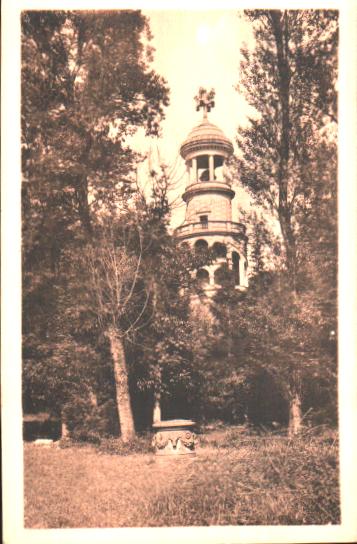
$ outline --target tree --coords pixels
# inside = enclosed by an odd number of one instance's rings
[[[189,397],[194,395],[195,377],[196,373],[193,368],[191,341],[192,326],[189,318],[190,314],[189,294],[192,281],[189,267],[192,256],[180,247],[174,237],[165,232],[156,241],[156,248],[152,247],[146,263],[147,279],[152,289],[153,297],[152,301],[153,307],[152,319],[147,327],[143,329],[138,339],[141,355],[140,359],[146,368],[141,368],[140,375],[141,388],[152,392],[154,399],[154,421],[161,420],[161,409],[163,402],[170,414],[174,412],[170,399],[175,397],[176,412],[185,411],[190,404]],[[177,407],[180,403],[178,397],[185,397],[186,406]]]
[[[82,250],[82,277],[86,278],[84,292],[79,294],[78,303],[83,302],[92,315],[96,316],[99,327],[109,340],[116,386],[116,398],[122,438],[125,442],[133,437],[135,431],[129,387],[129,374],[138,376],[142,388],[153,391],[157,409],[162,393],[171,394],[175,388],[192,389],[192,371],[190,346],[189,301],[187,290],[192,282],[190,272],[193,265],[192,254],[180,249],[174,237],[167,232],[169,212],[168,193],[171,182],[163,169],[162,175],[152,176],[152,195],[148,196],[138,190],[133,196],[133,200],[127,211],[123,211],[116,223],[99,227],[95,242]],[[142,349],[129,349],[129,343]],[[79,273],[76,265],[75,273]]]
[[[163,116],[163,107],[168,104],[166,83],[148,66],[153,57],[150,47],[144,45],[143,38],[150,38],[148,22],[138,11],[92,12],[37,11],[22,13],[22,139],[24,246],[25,271],[40,259],[49,259],[49,269],[54,270],[59,264],[61,249],[69,242],[90,235],[93,221],[106,210],[115,214],[133,180],[130,175],[135,168],[137,156],[125,143],[126,137],[144,126],[148,134],[157,134],[159,121]]]
[[[163,79],[148,67],[152,57],[152,49],[144,43],[150,39],[148,20],[138,11],[90,12],[38,12],[24,12],[22,20],[23,44],[22,88],[23,92],[22,115],[23,153],[23,171],[31,189],[42,181],[52,185],[52,192],[47,189],[46,194],[59,193],[66,202],[71,204],[78,219],[87,232],[91,231],[92,211],[103,210],[104,206],[112,210],[116,208],[129,174],[135,166],[136,155],[125,143],[126,137],[142,127],[151,135],[157,134],[164,106],[168,104],[168,90]]]
[[[61,320],[63,315],[77,317],[78,309],[68,295],[81,287],[81,278],[71,273],[78,255],[92,240],[98,225],[106,215],[114,218],[133,192],[134,172],[138,156],[125,143],[126,137],[143,127],[147,134],[157,134],[164,107],[168,104],[168,90],[163,79],[150,68],[152,53],[148,20],[138,11],[91,12],[43,11],[27,11],[22,14],[22,117],[23,215],[23,272],[24,284],[23,325],[24,347],[24,391],[26,404],[30,406],[29,392],[41,391],[42,403],[64,405],[69,397],[61,384],[69,373],[75,381],[90,375],[95,379],[93,373],[84,371],[83,365],[74,363],[80,352],[87,350],[88,359],[94,359],[93,350],[99,356],[100,332],[82,308],[81,326],[70,330]],[[48,360],[56,363],[48,374],[46,370]],[[48,384],[52,375],[51,387],[44,388],[44,383]]]
[[[239,130],[238,141],[242,155],[238,163],[240,180],[257,202],[272,212],[279,222],[285,250],[285,265],[291,277],[293,287],[296,288],[297,258],[297,241],[301,209],[307,210],[314,192],[316,170],[313,166],[329,132],[333,133],[337,117],[337,94],[336,89],[337,71],[338,15],[334,10],[246,10],[245,14],[252,23],[256,42],[252,52],[246,47],[242,48],[241,78],[238,89],[242,91],[248,102],[256,111],[256,116],[249,119],[250,127]],[[322,179],[326,165],[317,175]],[[333,146],[329,146],[333,154]]]
[[[136,202],[137,220],[142,229],[143,237],[142,269],[143,279],[151,294],[150,301],[150,318],[131,341],[132,366],[137,377],[136,383],[140,390],[150,394],[154,400],[153,421],[160,421],[162,404],[167,413],[172,413],[174,403],[178,412],[183,410],[187,412],[187,408],[190,404],[189,397],[194,397],[196,375],[192,362],[190,308],[190,295],[194,282],[192,272],[202,261],[202,257],[198,259],[191,251],[180,246],[175,237],[168,230],[170,215],[173,203],[169,202],[170,191],[176,182],[173,171],[161,164],[155,169],[150,167],[149,178],[151,185],[151,196],[140,192]],[[184,396],[186,401],[177,408],[180,403],[179,398]],[[175,397],[175,403],[169,402]]]
[[[248,127],[240,130],[238,140],[242,154],[237,163],[240,179],[258,204],[268,210],[279,223],[283,245],[281,269],[286,271],[288,281],[283,280],[284,294],[278,293],[284,303],[288,322],[297,321],[305,331],[305,321],[313,317],[323,322],[322,330],[332,326],[336,319],[336,144],[337,100],[336,84],[337,76],[338,18],[337,11],[315,10],[246,10],[246,15],[252,23],[256,42],[252,51],[245,47],[242,51],[244,59],[241,65],[241,81],[239,87],[255,110],[255,116],[250,118]],[[301,422],[301,393],[302,375],[309,365],[303,342],[299,347],[295,340],[301,336],[293,329],[286,328],[292,334],[290,339],[296,361],[295,370],[286,376],[291,394],[291,427],[297,430]],[[281,330],[276,339],[276,350],[287,335]],[[320,203],[329,215],[322,220]],[[291,353],[287,342],[285,346],[287,359]],[[327,237],[331,229],[333,234],[328,242]],[[318,351],[317,342],[314,349]]]
[[[89,246],[84,254],[84,265],[88,267],[89,274],[87,287],[88,295],[88,302],[94,302],[90,306],[93,313],[97,318],[100,327],[109,340],[114,372],[116,393],[116,401],[122,441],[127,442],[134,438],[135,430],[129,391],[128,372],[125,353],[124,340],[130,333],[135,331],[146,311],[149,303],[150,293],[142,280],[141,262],[142,258],[142,249],[137,255],[130,250],[130,246],[124,243],[125,236],[116,237],[110,236],[99,240],[95,247]],[[137,234],[140,248],[142,245],[141,234],[139,228]]]
[[[313,404],[308,396],[308,390],[316,393],[319,387],[329,388],[330,395],[325,407],[329,404],[336,404],[336,367],[334,355],[329,344],[329,329],[324,321],[323,313],[316,300],[308,293],[302,293],[292,301],[290,280],[285,274],[270,271],[260,273],[251,279],[249,290],[244,295],[228,288],[223,288],[217,293],[213,307],[216,325],[213,336],[213,351],[221,350],[230,376],[236,376],[244,386],[245,390],[257,377],[263,373],[270,377],[289,408],[289,434],[296,434],[301,428],[301,409],[309,410]],[[320,398],[320,409],[324,407]],[[256,404],[263,399],[255,399]]]

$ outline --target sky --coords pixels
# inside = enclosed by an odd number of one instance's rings
[[[209,113],[209,120],[221,128],[231,140],[236,150],[235,138],[238,125],[245,124],[250,109],[244,99],[235,89],[239,79],[240,48],[243,42],[251,42],[252,38],[250,25],[235,10],[179,11],[144,10],[143,12],[150,20],[150,26],[153,37],[151,44],[155,49],[153,66],[157,72],[166,79],[170,88],[170,104],[166,111],[166,118],[162,124],[162,137],[156,142],[148,139],[139,134],[134,140],[134,146],[139,150],[159,147],[161,160],[170,166],[176,165],[174,177],[177,181],[174,196],[179,196],[184,192],[185,180],[185,166],[179,154],[180,146],[192,128],[199,123],[202,117],[202,112],[196,112],[194,98],[200,86],[210,89],[214,88],[216,92],[214,109]],[[233,220],[239,220],[236,203],[244,204],[246,200],[245,192],[238,187],[234,187],[237,193],[233,203]],[[182,202],[172,213],[172,227],[183,223],[185,207]],[[141,176],[145,177],[145,172],[141,169]]]

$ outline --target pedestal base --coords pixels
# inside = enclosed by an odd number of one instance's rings
[[[191,420],[175,420],[161,421],[153,424],[153,427],[155,434],[152,442],[155,449],[155,454],[159,456],[195,456],[196,454],[195,450],[196,436],[193,431],[195,422]]]

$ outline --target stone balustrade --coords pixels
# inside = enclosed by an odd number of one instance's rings
[[[177,237],[184,237],[193,233],[195,234],[202,233],[229,233],[236,234],[245,235],[246,228],[243,224],[235,222],[229,221],[214,221],[210,220],[206,222],[196,222],[188,223],[184,224],[177,228],[175,232]]]

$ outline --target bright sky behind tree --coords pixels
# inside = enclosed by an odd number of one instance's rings
[[[185,169],[183,161],[179,157],[179,147],[190,131],[201,120],[202,112],[196,112],[194,98],[200,86],[210,89],[214,88],[216,92],[214,109],[209,113],[209,120],[220,127],[232,141],[237,152],[235,137],[238,125],[245,123],[250,107],[234,88],[239,80],[240,47],[244,41],[249,42],[252,38],[250,26],[238,11],[228,10],[187,11],[167,10],[151,10],[142,12],[149,17],[151,31],[153,35],[152,45],[155,49],[153,66],[167,81],[170,88],[170,104],[166,112],[166,118],[162,125],[162,137],[156,142],[145,139],[140,135],[134,139],[137,149],[143,151],[151,146],[154,151],[158,144],[161,160],[170,166],[174,165],[176,160],[175,177],[178,181],[176,194],[180,195],[184,192],[185,180]],[[233,203],[233,220],[238,220],[237,206],[245,197],[244,190],[234,186],[237,194]],[[175,227],[183,221],[185,206],[183,204],[173,212],[172,223]]]

